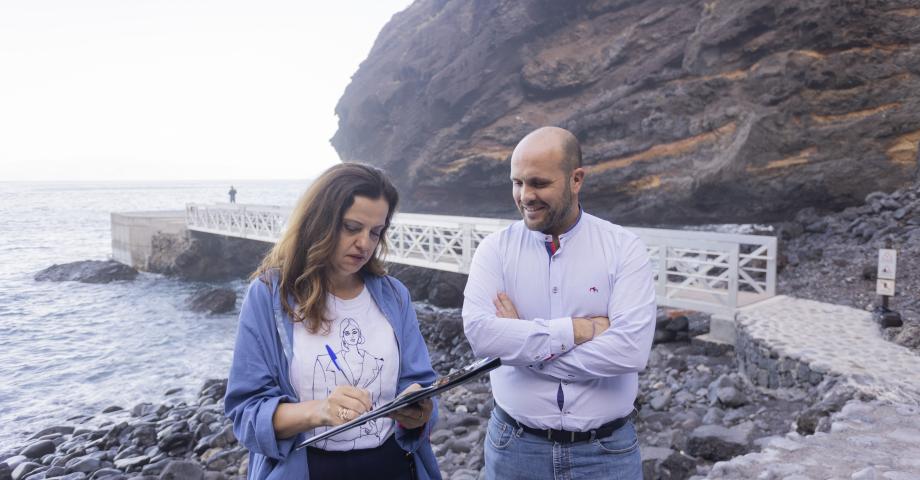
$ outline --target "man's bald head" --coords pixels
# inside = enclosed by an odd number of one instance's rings
[[[553,152],[560,161],[560,166],[567,175],[571,174],[576,168],[580,168],[582,164],[582,155],[579,143],[574,134],[563,128],[550,126],[539,128],[525,136],[517,145],[512,154],[512,162],[516,156],[539,152],[544,154]]]
[[[581,167],[581,154],[577,139],[571,132],[557,127],[544,127],[534,131],[523,138],[515,148],[511,156],[510,177],[513,186],[512,193],[515,202],[522,215],[527,228],[553,235],[558,235],[570,228],[577,220],[579,213],[578,194],[583,183],[584,171]]]

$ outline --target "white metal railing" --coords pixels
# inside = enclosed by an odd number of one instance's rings
[[[777,246],[776,237],[630,227],[647,245],[655,277],[658,303],[662,306],[688,309],[717,314],[733,315],[738,307],[775,296]],[[389,252],[387,261],[468,274],[473,251],[486,236],[510,224],[512,220],[401,213],[395,215],[388,233]],[[284,207],[235,204],[212,205],[190,204],[186,208],[187,227],[191,230],[272,242],[279,238],[291,209]]]
[[[768,236],[716,233],[692,231],[639,228],[629,228],[640,236],[647,245],[655,274],[657,298],[659,305],[677,308],[684,308],[718,314],[733,315],[737,308],[775,296],[777,247],[776,238]]]
[[[186,221],[190,230],[269,242],[275,242],[280,236],[291,209],[278,206],[234,204],[216,205],[186,204]]]
[[[389,254],[387,259],[399,263],[463,273],[468,273],[473,253],[483,239],[491,233],[499,230],[512,222],[508,220],[467,217],[415,214],[396,214],[388,233]]]

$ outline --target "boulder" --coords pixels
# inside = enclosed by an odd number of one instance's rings
[[[110,479],[112,480],[125,478],[124,474],[119,470],[115,468],[102,468],[93,473],[91,480],[104,479]]]
[[[710,405],[714,405],[718,403],[724,406],[733,408],[747,404],[748,400],[743,390],[743,381],[735,374],[723,374],[716,380],[709,385],[708,392],[708,398]]]
[[[208,281],[220,281],[248,277],[258,266],[262,259],[271,247],[271,243],[190,231],[181,234],[157,233],[151,239],[151,254],[148,260],[148,271],[170,275],[174,275],[187,280]]]
[[[200,480],[204,479],[204,468],[196,462],[185,460],[174,460],[169,462],[160,474],[160,480]]]
[[[800,413],[796,419],[796,431],[802,435],[810,435],[820,430],[821,425],[829,427],[829,420],[830,415],[842,409],[846,402],[854,397],[854,390],[850,387],[838,383],[827,391],[819,402]]]
[[[914,324],[905,324],[894,338],[895,342],[903,346],[916,350],[920,350],[920,325]]]
[[[643,446],[641,449],[643,478],[648,479],[673,480],[681,480],[689,477],[696,469],[696,463],[694,459],[688,456],[670,448]]]
[[[38,439],[47,435],[57,433],[65,435],[72,434],[75,429],[73,426],[51,426],[43,429],[31,435],[30,440]]]
[[[742,426],[728,428],[718,425],[702,425],[692,431],[688,440],[688,453],[693,456],[700,457],[713,461],[726,460],[745,453],[751,448],[751,430]]]
[[[56,264],[37,273],[34,277],[36,281],[77,281],[85,283],[109,283],[115,281],[130,281],[136,278],[138,271],[131,267],[112,260],[104,261],[88,260],[62,264]]]
[[[46,454],[53,453],[56,447],[54,442],[51,440],[42,440],[31,444],[23,449],[20,454],[30,459],[39,459]]]
[[[399,279],[409,290],[413,301],[427,302],[438,307],[447,308],[458,308],[462,306],[463,298],[463,293],[468,275],[400,264],[387,264],[388,273]]]
[[[72,472],[80,472],[89,474],[103,467],[100,459],[90,456],[85,456],[83,457],[79,457],[67,462],[67,468]]]
[[[41,467],[41,464],[27,461],[19,464],[14,468],[11,474],[11,480],[20,480],[25,478],[28,474]]]
[[[214,314],[226,313],[234,310],[236,305],[237,295],[234,290],[227,288],[206,288],[198,291],[187,300],[187,305],[192,311],[201,312],[206,312]]]
[[[136,470],[150,462],[150,458],[144,455],[137,456],[115,460],[114,464],[116,468],[125,471],[129,471]]]

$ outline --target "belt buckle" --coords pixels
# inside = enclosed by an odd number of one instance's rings
[[[575,437],[576,433],[575,431],[571,431],[570,434],[570,443],[575,443]]]

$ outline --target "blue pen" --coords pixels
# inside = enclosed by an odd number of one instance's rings
[[[344,371],[341,367],[337,362],[337,357],[332,348],[327,344],[326,343],[325,347],[330,357],[332,362],[337,369],[347,378],[347,376]]]

